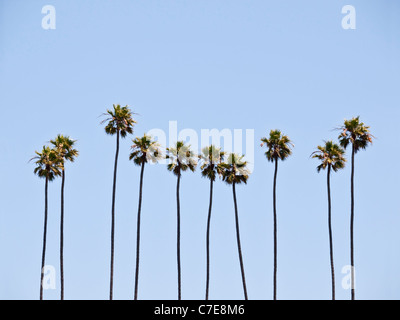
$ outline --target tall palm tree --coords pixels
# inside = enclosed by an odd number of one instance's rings
[[[41,153],[35,150],[36,156],[30,160],[35,160],[36,168],[35,166],[34,173],[40,178],[45,178],[45,207],[44,218],[43,241],[42,258],[41,269],[40,292],[40,300],[43,300],[43,271],[45,265],[46,247],[47,229],[48,207],[48,183],[56,178],[56,177],[61,175],[61,170],[63,169],[63,165],[58,156],[56,151],[47,146],[43,146]]]
[[[275,164],[275,168],[273,186],[273,200],[274,234],[274,263],[273,286],[273,299],[276,300],[277,298],[277,224],[276,201],[276,186],[278,167],[278,161],[280,160],[285,161],[292,153],[291,149],[294,145],[290,140],[288,136],[282,134],[280,130],[271,130],[268,138],[265,137],[261,139],[262,142],[261,147],[265,144],[268,150],[265,153],[267,160]]]
[[[247,181],[249,177],[249,172],[247,168],[247,162],[243,160],[244,156],[240,156],[236,154],[232,153],[228,155],[226,162],[220,164],[222,178],[228,185],[232,185],[233,198],[235,211],[235,215],[236,231],[238,252],[241,271],[244,294],[245,300],[248,300],[247,290],[243,260],[242,255],[240,236],[239,222],[237,202],[236,195],[236,185],[243,183],[247,184]]]
[[[181,300],[181,270],[180,247],[180,197],[179,199],[180,185],[181,173],[189,170],[194,172],[196,167],[197,163],[195,156],[189,145],[187,145],[182,141],[177,141],[174,147],[166,149],[167,153],[166,158],[170,160],[167,166],[167,169],[172,172],[177,178],[176,196],[177,202],[177,260],[178,282],[178,300]]]
[[[369,144],[372,143],[372,139],[373,137],[369,131],[370,127],[365,125],[364,123],[360,122],[359,115],[349,120],[345,120],[343,126],[338,129],[342,131],[340,132],[339,139],[340,144],[345,150],[350,143],[352,145],[351,168],[351,205],[350,238],[351,264],[351,299],[354,300],[355,298],[355,286],[354,263],[354,161],[355,155],[358,151],[366,149]]]
[[[199,156],[199,160],[202,161],[201,170],[202,176],[210,180],[210,195],[208,215],[207,223],[206,244],[207,267],[206,278],[206,295],[205,299],[208,300],[209,294],[210,265],[210,236],[211,214],[212,210],[213,188],[213,184],[216,179],[217,174],[221,174],[221,168],[220,164],[222,163],[225,153],[221,149],[214,146],[215,145],[211,145],[203,148],[202,152]]]
[[[134,290],[134,300],[137,300],[138,294],[139,263],[140,251],[140,232],[141,214],[142,194],[143,182],[144,170],[145,164],[150,161],[154,163],[158,162],[162,158],[162,154],[159,143],[153,140],[151,136],[144,134],[143,137],[137,137],[132,140],[133,144],[131,148],[132,150],[129,157],[130,160],[133,160],[134,164],[141,167],[140,179],[139,200],[138,204],[137,225],[136,257],[135,289]]]
[[[312,158],[320,159],[321,163],[317,167],[317,171],[319,172],[322,170],[327,169],[327,182],[328,204],[328,225],[329,233],[330,255],[331,270],[332,288],[332,300],[335,300],[335,273],[334,269],[333,246],[332,226],[331,219],[331,201],[330,184],[330,180],[331,170],[336,172],[340,169],[344,168],[346,160],[344,157],[344,150],[337,144],[332,141],[326,141],[324,146],[318,146],[317,148],[318,150],[312,153]]]
[[[133,134],[133,127],[136,122],[133,118],[132,112],[128,106],[121,107],[118,103],[117,105],[113,104],[113,110],[108,110],[102,115],[107,117],[100,123],[102,124],[108,122],[105,128],[106,134],[112,135],[116,135],[116,147],[114,168],[113,185],[112,197],[111,228],[111,247],[110,270],[110,300],[114,299],[113,298],[113,281],[114,259],[114,243],[115,221],[115,199],[116,187],[117,167],[119,151],[119,143],[120,137],[125,138],[129,134]]]
[[[74,162],[75,159],[79,154],[78,150],[74,149],[74,145],[76,141],[71,139],[70,137],[59,134],[54,140],[50,140],[51,145],[52,144],[60,159],[60,162],[63,164],[62,169],[61,198],[61,206],[60,229],[60,279],[61,283],[60,290],[60,296],[61,300],[64,300],[64,265],[63,261],[64,243],[64,197],[65,175],[65,161]]]

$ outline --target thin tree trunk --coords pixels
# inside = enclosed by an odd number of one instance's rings
[[[61,300],[64,300],[64,265],[63,261],[64,241],[64,195],[65,175],[65,170],[63,170],[62,173],[61,195],[61,207],[60,228],[60,273],[61,285],[60,289],[61,291],[60,296],[61,294]]]
[[[137,300],[138,296],[138,289],[139,269],[140,248],[140,232],[141,214],[142,194],[143,180],[145,161],[143,161],[141,167],[140,181],[139,198],[138,206],[137,225],[137,234],[136,261],[136,266],[135,283],[135,287],[134,300]]]
[[[207,260],[207,264],[206,285],[206,298],[204,299],[208,300],[209,298],[209,290],[210,270],[210,229],[211,219],[212,207],[213,187],[213,179],[210,179],[210,193],[209,208],[207,224],[207,236],[206,240]]]
[[[240,265],[242,277],[243,288],[244,292],[245,300],[248,300],[247,289],[246,285],[244,268],[242,254],[240,238],[239,221],[238,215],[238,211],[236,197],[235,183],[232,184],[233,188],[233,195],[235,210],[236,231],[237,239],[238,252],[239,254]]]
[[[177,196],[177,261],[178,281],[178,300],[181,300],[181,267],[180,246],[180,201],[179,197],[180,179],[181,175],[179,171],[177,181],[176,198]]]
[[[278,168],[278,160],[279,159],[275,158],[275,170],[274,174],[273,191],[273,205],[274,233],[274,264],[273,285],[273,299],[277,301],[277,223],[276,202],[276,184]]]
[[[114,260],[114,244],[115,222],[115,202],[116,184],[117,172],[117,168],[119,149],[119,137],[120,133],[117,129],[116,146],[115,160],[114,171],[113,183],[112,200],[112,211],[111,232],[111,248],[110,269],[110,298],[108,299],[112,300],[113,298],[113,282]]]
[[[350,236],[351,264],[351,299],[355,301],[355,284],[354,263],[354,164],[355,148],[353,143],[352,148],[352,155],[351,176],[351,213],[350,232]]]
[[[47,225],[48,209],[48,177],[46,177],[45,184],[45,210],[44,219],[43,240],[42,258],[41,267],[41,272],[40,291],[40,300],[43,300],[43,284],[45,260],[46,248]]]
[[[330,185],[330,181],[331,165],[328,165],[327,176],[327,183],[328,203],[328,223],[329,233],[330,253],[331,272],[332,282],[332,300],[335,300],[335,273],[334,268],[333,247],[333,239],[332,232],[331,211],[331,198]]]

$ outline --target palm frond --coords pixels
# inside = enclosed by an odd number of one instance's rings
[[[79,151],[73,147],[75,146],[76,140],[71,139],[69,136],[65,136],[60,134],[58,134],[56,138],[54,140],[50,140],[50,142],[54,147],[54,148],[57,152],[59,157],[62,162],[67,161],[74,162],[76,157],[79,155]]]
[[[147,163],[149,162],[156,163],[162,159],[163,155],[160,144],[154,140],[152,136],[145,134],[141,137],[137,137],[131,141],[133,142],[131,147],[132,151],[129,156],[129,160],[133,160],[135,164],[140,165],[144,162]]]
[[[234,153],[230,153],[226,158],[225,162],[220,163],[218,166],[218,173],[222,176],[222,180],[228,184],[233,184],[233,183],[237,184],[244,183],[246,184],[249,177],[250,173],[247,167],[247,162],[243,158],[245,157]]]
[[[201,169],[202,177],[205,177],[213,181],[215,181],[218,174],[219,174],[218,165],[223,161],[225,154],[221,149],[214,146],[215,145],[211,145],[203,148],[201,153],[198,157],[201,162]]]
[[[315,158],[321,161],[321,164],[317,166],[317,171],[319,172],[327,167],[331,167],[335,172],[340,169],[344,168],[346,160],[344,156],[345,150],[337,144],[332,141],[324,141],[325,144],[322,146],[318,146],[316,151],[314,151],[311,155],[312,158]]]
[[[103,114],[106,118],[101,121],[101,124],[107,123],[105,130],[106,134],[113,135],[118,132],[119,132],[122,138],[124,138],[129,134],[133,134],[133,127],[136,122],[133,118],[133,114],[128,105],[121,107],[118,103],[117,105],[113,104],[113,110],[108,110]]]
[[[57,176],[61,176],[62,171],[64,168],[64,164],[59,155],[57,150],[51,148],[47,146],[43,146],[41,153],[35,150],[36,156],[29,161],[35,160],[36,167],[34,169],[34,174],[41,178],[46,178],[50,181],[54,180]]]
[[[370,127],[365,125],[364,123],[360,121],[360,117],[358,116],[348,120],[344,120],[344,125],[338,129],[341,131],[338,138],[340,144],[345,150],[351,142],[356,154],[359,150],[365,150],[369,144],[371,144],[374,137],[370,132]]]
[[[182,141],[177,141],[174,147],[168,148],[166,150],[167,154],[165,158],[169,160],[168,168],[169,171],[172,171],[175,175],[179,175],[182,172],[189,170],[193,172],[195,171],[197,164],[197,160],[198,156],[191,150],[191,146],[186,144]]]
[[[272,162],[276,159],[279,159],[283,161],[287,159],[292,153],[291,149],[295,146],[291,141],[288,136],[282,134],[281,130],[271,130],[268,138],[265,137],[261,138],[261,148],[266,144],[267,150],[265,153],[267,160]]]

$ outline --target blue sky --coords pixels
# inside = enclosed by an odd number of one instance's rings
[[[278,178],[278,299],[330,299],[330,275],[327,221],[326,175],[315,172],[317,162],[308,157],[325,139],[336,139],[338,134],[334,129],[342,124],[344,119],[359,115],[376,137],[373,146],[356,156],[355,257],[357,280],[356,297],[360,299],[400,299],[399,207],[397,202],[399,173],[392,161],[399,157],[398,142],[400,51],[400,5],[394,1],[238,1],[179,1],[175,0],[117,1],[76,1],[0,0],[0,104],[3,118],[0,128],[0,254],[4,263],[0,264],[0,299],[37,299],[39,294],[44,198],[44,182],[33,175],[33,164],[27,163],[37,149],[61,132],[76,139],[80,154],[75,164],[67,165],[65,233],[65,299],[107,299],[109,287],[109,262],[112,176],[115,139],[105,134],[98,116],[115,103],[130,106],[138,114],[134,137],[155,128],[168,132],[169,121],[177,121],[179,130],[191,128],[200,134],[201,129],[253,129],[255,138],[254,171],[246,185],[237,188],[243,257],[250,299],[272,299],[273,250],[272,189],[273,166],[265,160],[259,139],[278,127],[293,140],[295,147],[291,158],[280,164]],[[175,177],[162,165],[146,167],[144,186],[139,299],[177,299]],[[203,299],[205,291],[205,237],[209,184],[198,172],[184,174],[181,185],[182,235],[182,299]],[[114,298],[133,299],[136,216],[140,169],[128,161],[130,138],[121,142],[117,190]],[[215,186],[213,206],[210,299],[239,299],[243,297],[235,236],[232,191],[219,181]],[[349,300],[350,292],[341,287],[342,267],[349,264],[350,172],[348,167],[332,176],[333,226],[337,298]],[[46,263],[58,269],[60,180],[49,187],[49,219]],[[342,7],[348,4],[355,6],[357,17],[356,30],[342,30]],[[41,7],[49,4],[56,8],[56,30],[43,30]],[[45,291],[45,299],[59,299],[59,278],[57,272],[57,289]]]

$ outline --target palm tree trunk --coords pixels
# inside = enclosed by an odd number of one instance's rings
[[[117,172],[117,168],[119,149],[119,139],[120,133],[117,129],[116,146],[115,160],[114,171],[113,183],[112,200],[112,211],[111,232],[111,248],[110,269],[110,295],[109,299],[112,300],[113,298],[113,282],[114,260],[114,244],[115,222],[115,202],[116,184]]]
[[[334,269],[333,248],[333,238],[332,233],[331,212],[331,202],[330,183],[330,179],[331,167],[332,166],[328,165],[327,176],[327,183],[328,203],[328,223],[329,233],[330,253],[331,272],[332,282],[332,300],[335,300],[335,275]]]
[[[178,281],[178,300],[181,300],[181,267],[180,246],[180,201],[179,197],[180,179],[181,175],[179,171],[177,181],[176,198],[177,196],[177,261]]]
[[[351,264],[351,299],[355,301],[355,284],[354,263],[354,164],[355,148],[353,143],[352,150],[352,155],[351,176],[351,213],[350,232],[350,236]]]
[[[274,231],[274,265],[273,286],[273,299],[277,301],[277,223],[276,202],[276,184],[278,168],[278,160],[279,159],[275,158],[275,170],[274,174],[273,191],[273,203]]]
[[[61,207],[60,228],[60,269],[61,289],[60,287],[61,293],[61,300],[64,300],[64,265],[63,261],[64,241],[64,195],[65,175],[65,170],[63,170],[62,173],[61,194]]]
[[[145,161],[143,161],[141,167],[140,181],[139,198],[138,206],[137,225],[137,234],[136,261],[136,266],[135,283],[135,287],[134,300],[137,300],[138,294],[138,288],[139,268],[140,247],[140,232],[141,214],[142,194],[143,180]]]
[[[242,277],[243,288],[244,292],[245,300],[248,300],[247,289],[246,285],[244,268],[242,254],[240,238],[239,221],[238,215],[238,211],[236,197],[235,183],[232,184],[233,188],[233,195],[235,210],[236,231],[237,239],[238,252],[239,254],[240,265]]]
[[[48,177],[46,177],[45,184],[45,212],[44,219],[43,240],[42,258],[41,267],[41,272],[40,291],[40,300],[43,300],[43,284],[45,260],[46,248],[47,225],[48,209]]]
[[[207,224],[207,236],[206,240],[207,260],[207,264],[206,285],[206,298],[204,299],[208,300],[209,296],[209,290],[210,270],[210,244],[209,246],[210,240],[210,229],[211,217],[212,207],[213,187],[213,179],[210,179],[210,193],[209,208]]]

